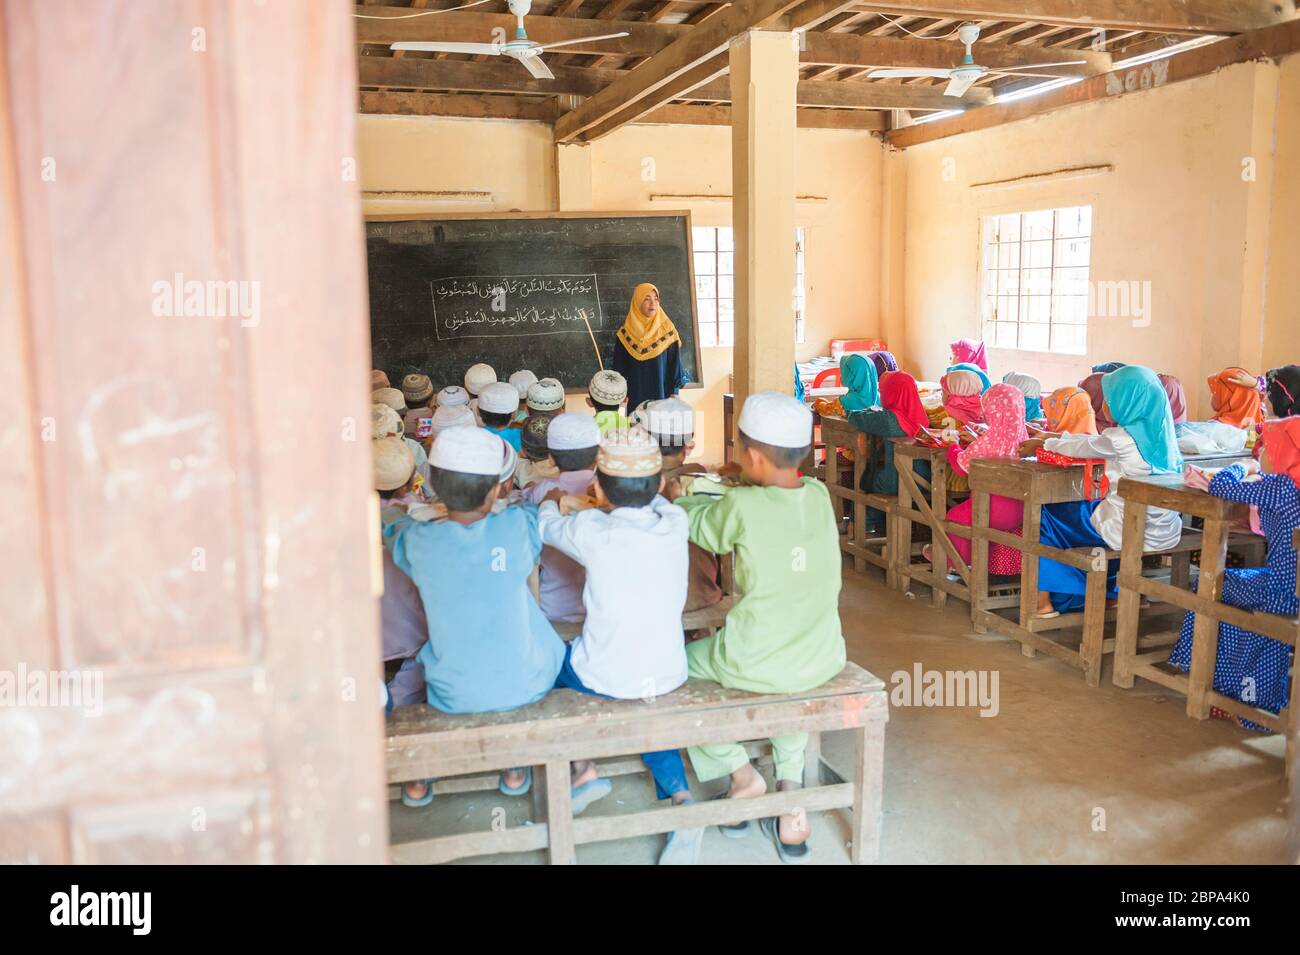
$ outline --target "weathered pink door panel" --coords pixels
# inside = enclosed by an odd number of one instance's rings
[[[0,468],[5,573],[0,576],[0,671],[42,675],[64,670],[102,681],[97,706],[0,705],[0,858],[17,860],[250,862],[383,861],[386,842],[376,610],[370,587],[367,309],[361,212],[353,160],[356,87],[351,6],[342,0],[53,2],[4,2],[0,28]]]

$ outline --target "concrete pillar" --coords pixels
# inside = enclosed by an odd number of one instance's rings
[[[571,144],[555,144],[556,181],[556,201],[557,211],[591,211],[593,207],[592,192],[592,169],[591,148],[585,145]]]
[[[907,175],[905,153],[890,146],[884,146],[882,159],[880,296],[881,329],[886,342],[902,366],[915,367],[911,357],[922,349],[907,342],[905,322],[905,254]]]
[[[798,56],[797,37],[791,33],[751,31],[735,38],[730,45],[730,79],[732,98],[732,179],[735,250],[734,387],[737,415],[746,395],[766,389],[793,393],[795,258],[795,151]]]

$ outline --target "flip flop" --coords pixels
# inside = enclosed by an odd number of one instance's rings
[[[526,794],[530,791],[532,783],[532,776],[531,767],[525,767],[523,771],[524,773],[524,780],[518,787],[511,787],[506,784],[503,772],[499,780],[499,791],[503,794],[509,796],[520,796]]]
[[[780,841],[778,821],[777,817],[764,817],[759,820],[760,831],[771,839],[782,862],[789,864],[803,864],[809,861],[811,857],[811,849],[806,842],[793,845]]]
[[[404,806],[411,808],[421,808],[430,804],[434,797],[433,782],[430,778],[429,780],[419,780],[427,786],[425,795],[418,798],[410,797],[407,792],[405,783],[401,788],[401,801]]]
[[[658,860],[658,865],[694,865],[698,863],[702,847],[704,828],[697,828],[673,831],[668,834],[667,840]],[[694,801],[689,799],[680,805],[690,805]]]
[[[749,834],[750,826],[750,822],[747,820],[742,822],[733,824],[718,824],[718,828],[724,836],[734,839],[742,838]],[[728,798],[728,793],[725,791],[710,798],[713,801],[720,800]]]
[[[582,813],[592,804],[608,795],[612,792],[612,785],[608,779],[602,778],[596,778],[571,789],[572,813],[575,817]]]
[[[1061,615],[1059,611],[1054,610],[1045,613],[1043,612],[1038,612],[1035,616],[1039,619],[1043,619],[1043,620],[1056,618]]]

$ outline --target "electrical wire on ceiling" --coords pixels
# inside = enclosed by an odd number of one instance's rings
[[[895,19],[883,14],[875,14],[880,18],[885,20],[893,26],[914,37],[921,40],[945,40],[957,35],[959,31],[960,27],[945,35],[939,36],[925,36],[914,32],[910,30]]]
[[[451,8],[422,11],[417,13],[395,16],[374,16],[353,13],[354,17],[361,19],[380,20],[401,20],[462,10],[489,2],[491,0],[472,0],[472,2]]]

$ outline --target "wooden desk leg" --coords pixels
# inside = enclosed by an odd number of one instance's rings
[[[1285,774],[1287,779],[1296,779],[1297,742],[1300,737],[1300,719],[1297,714],[1300,703],[1300,691],[1297,687],[1300,682],[1300,665],[1295,662],[1299,657],[1293,657],[1291,677],[1291,696],[1286,710],[1287,714],[1285,756]],[[1293,818],[1296,814],[1297,800],[1300,796],[1300,779],[1293,788]],[[1300,818],[1296,818],[1295,826],[1300,833]]]
[[[1020,604],[1020,626],[1027,631],[1037,613],[1038,589],[1038,557],[1022,551],[1022,588]],[[1041,504],[1038,496],[1035,482],[1031,486],[1024,510],[1022,539],[1027,542],[1038,543],[1040,538]],[[1026,657],[1032,658],[1036,656],[1036,651],[1026,643],[1022,643],[1022,654]]]
[[[1092,570],[1086,573],[1084,618],[1080,652],[1080,659],[1087,686],[1094,687],[1099,685],[1103,652],[1106,603],[1106,572],[1104,559],[1101,571]]]
[[[1187,706],[1188,717],[1202,720],[1208,718],[1210,707],[1208,694],[1212,690],[1214,673],[1217,660],[1218,622],[1198,612],[1195,617]],[[1207,519],[1204,525],[1197,595],[1208,601],[1217,602],[1221,600],[1228,528],[1220,519]]]
[[[853,802],[851,860],[853,864],[875,864],[879,858],[882,811],[883,777],[884,721],[873,721],[853,731],[856,737],[856,750],[853,774],[854,798]]]
[[[1125,581],[1136,575],[1141,577],[1147,509],[1146,504],[1126,500],[1122,536],[1119,601],[1115,640],[1113,684],[1122,688],[1132,688],[1134,684],[1134,664],[1138,648],[1138,634],[1140,595],[1138,591],[1124,585]],[[1177,572],[1178,554],[1174,556],[1175,577]]]
[[[906,593],[911,587],[911,579],[908,572],[910,566],[912,543],[912,522],[910,518],[914,505],[905,484],[900,477],[898,492],[899,515],[894,539],[897,550],[896,572],[898,589]],[[912,469],[912,458],[904,459],[904,466]],[[896,466],[899,459],[897,455],[895,459]]]
[[[867,537],[867,506],[856,498],[852,506],[853,525],[850,541],[865,550]],[[853,489],[855,493],[861,493],[861,481],[865,469],[863,461],[865,456],[859,444],[854,450],[853,473]],[[859,573],[867,571],[868,563],[854,551],[854,567]]]
[[[808,733],[808,741],[805,751],[804,788],[813,788],[820,785],[821,733],[813,731]]]
[[[931,483],[931,510],[936,519],[945,521],[948,509],[947,500],[947,463],[941,459],[933,464]],[[945,551],[939,544],[937,538],[944,532],[936,528],[932,532],[931,550],[932,554],[931,569],[937,580],[946,576],[948,563]],[[934,586],[931,598],[933,607],[942,607],[946,604],[947,592]]]
[[[973,502],[971,529],[972,566],[970,602],[973,628],[977,634],[987,633],[987,627],[982,624],[980,615],[985,609],[988,601],[989,583],[989,544],[988,539],[978,535],[988,526],[990,507],[990,495],[985,492],[972,492]]]
[[[547,761],[544,768],[546,796],[549,862],[553,865],[570,865],[576,862],[572,805],[570,766],[568,761]]]

